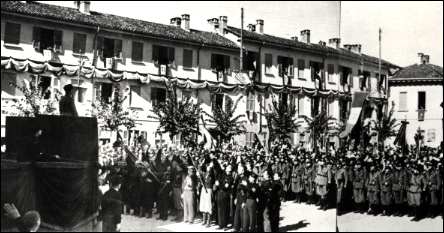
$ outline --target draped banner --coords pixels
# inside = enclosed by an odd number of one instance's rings
[[[211,92],[216,93],[233,93],[246,90],[254,90],[263,93],[271,92],[277,94],[284,92],[292,94],[303,94],[307,96],[333,97],[351,100],[350,93],[344,93],[334,90],[320,90],[302,87],[288,87],[280,85],[266,84],[229,84],[211,81],[193,80],[176,77],[166,77],[155,74],[142,73],[131,71],[118,71],[85,66],[80,69],[78,65],[64,64],[49,62],[36,61],[28,59],[20,59],[9,57],[1,57],[1,68],[7,70],[13,70],[19,72],[27,72],[35,74],[41,74],[45,72],[51,72],[57,76],[65,75],[70,76],[76,76],[80,73],[82,77],[89,78],[108,79],[114,82],[119,82],[123,80],[139,80],[140,83],[147,84],[151,82],[165,82],[170,81],[176,83],[179,88],[188,89],[207,89]]]

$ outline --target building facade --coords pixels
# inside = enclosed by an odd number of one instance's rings
[[[443,139],[443,111],[442,107],[443,97],[443,68],[429,63],[429,56],[421,53],[419,55],[419,63],[406,67],[394,74],[389,80],[390,96],[389,101],[395,103],[395,118],[400,121],[407,121],[406,132],[406,137],[407,143],[413,145],[416,143],[414,137],[420,131],[424,138],[423,141],[424,145],[434,147],[439,146]]]
[[[74,84],[76,104],[80,116],[90,116],[93,102],[100,100],[107,101],[112,97],[112,84],[119,84],[127,97],[124,104],[134,112],[137,120],[136,127],[123,133],[125,139],[132,142],[137,135],[144,135],[151,144],[168,143],[180,144],[180,137],[170,141],[167,135],[156,134],[158,123],[150,117],[153,105],[166,100],[165,81],[175,80],[179,87],[178,97],[191,96],[193,100],[202,102],[202,110],[210,113],[214,105],[224,106],[228,98],[234,99],[242,98],[235,114],[245,114],[244,122],[247,134],[237,136],[236,141],[244,145],[251,145],[256,135],[265,143],[267,137],[266,120],[262,115],[267,109],[273,97],[284,95],[286,100],[296,102],[299,121],[303,123],[302,116],[312,117],[321,111],[326,111],[336,120],[331,124],[332,129],[347,121],[354,92],[366,92],[370,98],[385,98],[383,79],[390,75],[389,69],[395,65],[383,60],[380,80],[378,70],[378,59],[361,53],[361,45],[357,44],[341,46],[340,38],[332,38],[328,42],[310,43],[310,30],[302,30],[300,40],[295,37],[290,39],[273,36],[265,33],[263,20],[258,20],[243,31],[243,61],[241,70],[240,57],[240,29],[229,26],[227,16],[222,16],[208,20],[214,30],[208,32],[190,29],[191,16],[187,14],[172,18],[169,25],[161,24],[90,11],[90,1],[78,1],[73,8],[63,7],[31,2],[8,1],[1,3],[2,104],[6,106],[9,101],[24,94],[8,85],[9,81],[19,84],[24,80],[34,81],[49,93],[45,98],[51,99],[67,84]],[[292,136],[294,144],[309,140],[305,129]],[[212,127],[201,122],[199,129],[207,138],[212,138],[207,129]],[[99,132],[103,141],[111,140],[107,132]],[[4,119],[7,114],[2,114],[2,137],[4,137]],[[332,136],[332,142],[337,143],[336,136]]]

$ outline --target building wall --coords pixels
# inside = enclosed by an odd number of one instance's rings
[[[418,127],[425,131],[423,132],[425,146],[437,147],[443,139],[442,124],[443,115],[442,108],[440,107],[443,97],[442,86],[436,85],[413,85],[411,86],[390,86],[390,95],[389,102],[394,102],[395,106],[394,110],[395,110],[394,116],[398,121],[407,120],[409,123],[406,129],[406,136],[408,144],[415,144],[414,136],[417,132]],[[424,117],[424,121],[418,121],[418,92],[425,91],[426,93],[426,111]],[[400,92],[407,92],[407,96],[406,103],[407,109],[400,109]]]
[[[211,54],[216,53],[230,56],[231,71],[227,76],[226,81],[231,84],[243,83],[249,76],[245,73],[238,74],[235,70],[235,63],[239,61],[239,51],[225,48],[218,48],[189,44],[178,41],[173,42],[113,31],[100,30],[99,35],[104,37],[122,40],[122,61],[117,63],[117,70],[134,71],[145,73],[158,74],[159,68],[152,60],[153,45],[161,45],[175,48],[175,66],[170,69],[169,76],[198,80],[217,81],[217,75],[211,68]],[[46,60],[42,53],[36,52],[32,44],[34,26],[63,31],[63,52],[55,57],[56,61],[66,64],[78,65],[81,56],[73,53],[73,37],[75,32],[86,34],[86,50],[84,54],[85,66],[91,66],[93,59],[93,42],[95,35],[95,30],[76,25],[69,25],[39,20],[31,20],[23,18],[11,17],[6,18],[2,15],[1,28],[1,50],[2,56],[9,56],[14,58],[29,59],[40,61]],[[260,49],[261,79],[262,83],[282,85],[282,78],[278,76],[277,57],[282,56],[292,57],[295,68],[291,86],[315,88],[316,84],[312,81],[309,61],[323,62],[324,58],[314,53],[280,49],[273,47],[264,47],[260,48],[256,45],[247,43],[243,45],[249,50],[259,52]],[[137,114],[138,122],[133,130],[146,131],[148,136],[148,141],[152,144],[161,137],[155,134],[158,124],[155,119],[148,117],[153,115],[151,102],[151,87],[162,87],[157,83],[142,84],[135,80],[125,80],[119,83],[128,95],[130,85],[140,85],[140,95],[133,93],[133,97],[137,99],[131,106]],[[325,62],[325,76],[327,81],[327,64],[335,64],[335,72],[331,81],[326,83],[326,89],[335,90],[343,92],[348,91],[340,85],[338,65],[349,67],[353,68],[354,84],[351,92],[359,90],[358,71],[361,66],[359,61],[338,59],[333,57],[326,57]],[[260,127],[266,125],[265,118],[259,115],[262,105],[259,100],[265,97],[256,93],[254,110],[258,115],[258,122],[253,122],[247,117],[243,117],[248,132],[258,133],[267,130]],[[20,44],[16,46],[4,45],[4,34],[6,22],[21,23],[20,38]],[[93,97],[91,80],[82,77],[83,82],[82,87],[86,88],[86,100],[82,103],[76,102],[79,114],[83,116],[89,116]],[[207,90],[193,90],[193,101],[202,101],[202,110],[211,113],[211,93]],[[234,115],[246,114],[247,102],[247,96],[245,91],[227,94],[235,101],[241,96],[243,96]],[[64,85],[70,83],[78,78],[65,76],[57,77],[51,73],[41,74],[52,77],[52,87],[62,90]],[[142,61],[133,62],[131,57],[133,41],[143,42],[143,57]],[[189,49],[193,51],[192,69],[183,67],[183,49]],[[336,98],[329,106],[329,112],[334,118],[339,119],[339,102]],[[311,116],[311,102],[309,97],[299,96],[304,99],[303,109],[300,114]],[[273,57],[273,66],[270,73],[265,73],[265,56],[269,52]],[[305,59],[304,78],[298,78],[298,70],[297,63],[298,59]],[[364,64],[364,69],[372,72],[372,77],[376,83],[374,74],[378,67],[374,64]],[[17,81],[26,78],[30,79],[30,73],[19,73]],[[245,143],[245,135],[240,135],[234,140],[241,143]],[[103,61],[99,57],[96,68],[103,68]],[[237,38],[227,33],[226,37],[237,43]],[[208,133],[201,122],[200,128],[208,138]],[[103,82],[112,83],[108,79],[96,79],[95,82]],[[166,135],[161,135],[166,144],[169,140]],[[271,102],[270,98],[264,102],[266,108]],[[299,141],[297,135],[293,135],[294,143]],[[124,104],[129,106],[129,101]],[[55,80],[59,80],[55,86]],[[388,73],[385,69],[383,73]],[[371,86],[376,88],[376,84]]]

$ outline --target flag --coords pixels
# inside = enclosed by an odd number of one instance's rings
[[[407,148],[406,133],[406,127],[409,122],[407,121],[402,121],[401,124],[401,126],[395,139],[394,144],[399,146],[402,148],[403,154],[405,153]]]

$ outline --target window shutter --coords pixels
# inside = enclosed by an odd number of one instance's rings
[[[14,23],[6,22],[5,29],[5,35],[4,39],[5,43],[14,44],[19,44],[20,42],[20,35],[21,25],[19,24]]]
[[[217,64],[216,59],[217,55],[215,54],[211,54],[211,67],[212,69],[216,69],[216,62]]]
[[[291,64],[288,69],[289,69],[288,74],[288,76],[294,76],[294,66]]]
[[[175,49],[172,47],[168,47],[168,61],[169,63],[173,63],[175,60]]]
[[[142,61],[143,59],[143,43],[139,42],[134,42],[133,40],[132,45],[132,61]]]
[[[350,68],[349,73],[347,78],[349,78],[349,86],[352,87],[353,87],[354,81],[353,74],[353,70],[351,69]]]
[[[85,53],[86,43],[86,34],[74,33],[73,48],[73,52],[76,53]]]
[[[407,110],[407,92],[400,92],[399,97],[399,109],[400,111],[404,111]]]
[[[272,67],[272,54],[265,54],[265,66],[268,67]]]
[[[233,60],[234,60],[233,69],[233,70],[237,72],[240,71],[240,59],[238,57],[234,57]],[[244,66],[243,67],[245,71],[246,66],[244,62]]]
[[[122,49],[122,40],[119,39],[115,39],[114,42],[114,56],[119,58],[123,58]]]
[[[36,49],[40,50],[40,27],[34,27],[33,30],[33,43],[32,41],[34,49]]]
[[[183,52],[183,67],[190,68],[192,68],[193,58],[193,52],[192,50],[184,49]]]
[[[283,69],[282,64],[278,64],[278,70],[279,76],[281,76],[282,78],[284,71],[283,73]]]
[[[231,111],[231,110],[233,103],[232,99],[227,95],[225,97],[225,110],[226,112]]]
[[[224,56],[224,68],[226,72],[226,73],[230,73],[231,72],[230,67],[231,69],[230,62],[230,56]]]
[[[152,52],[152,60],[158,63],[159,61],[159,59],[160,47],[156,45],[153,45],[152,48],[153,49]]]
[[[311,73],[311,77],[312,81],[315,81],[316,78],[315,77],[316,73],[315,75],[315,69],[311,64],[310,69]]]
[[[55,30],[54,33],[54,46],[55,52],[61,53],[63,52],[62,39],[63,32],[60,30]]]
[[[97,44],[98,56],[103,57],[104,45],[104,37],[99,36],[97,39]]]

